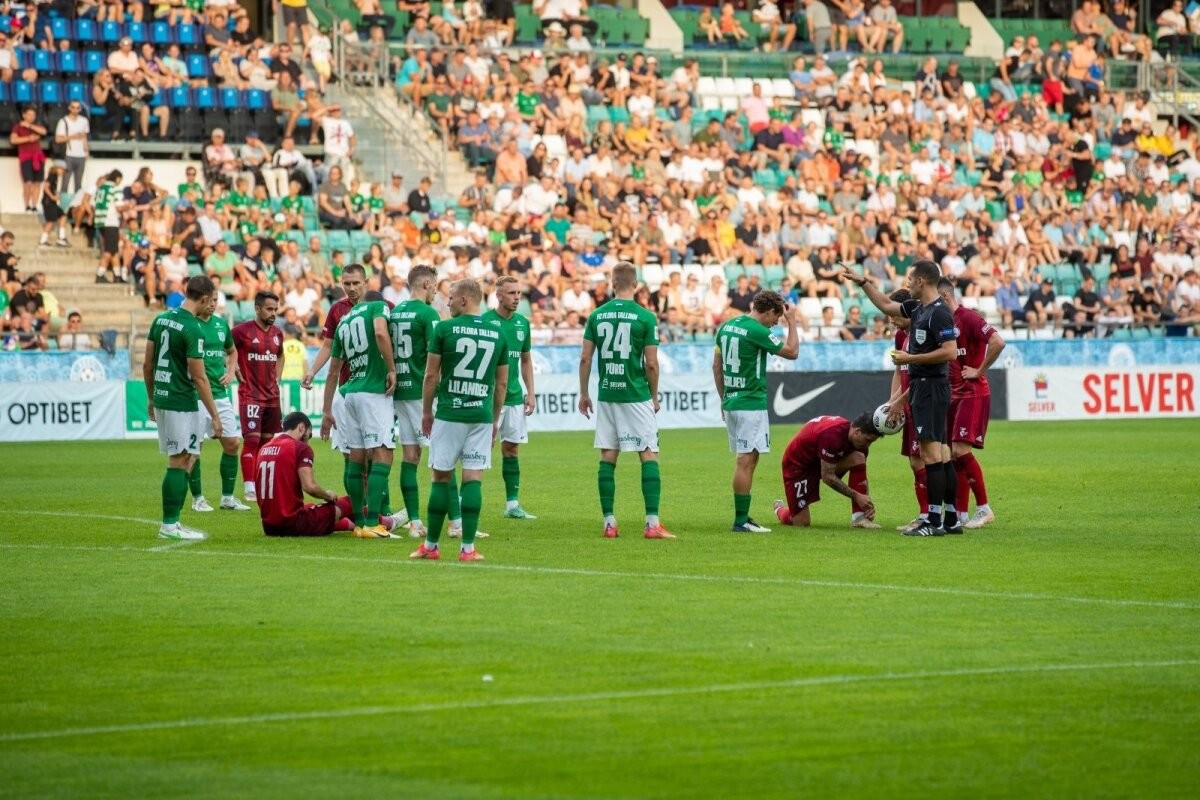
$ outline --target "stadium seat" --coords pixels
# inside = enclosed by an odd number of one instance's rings
[[[32,67],[39,73],[39,80],[44,77],[57,75],[59,71],[54,54],[48,50],[38,49],[33,51]]]
[[[81,61],[79,51],[75,50],[65,50],[58,53],[58,68],[61,75],[67,78],[74,78],[83,76],[83,65]]]
[[[349,232],[340,230],[329,231],[328,238],[328,247],[333,250],[349,251],[352,247]]]
[[[86,18],[76,19],[74,40],[83,45],[99,43],[99,34],[97,25],[94,20]]]
[[[66,98],[68,102],[78,102],[85,106],[90,105],[87,99],[87,85],[80,81],[73,81],[66,84]]]
[[[724,265],[724,274],[726,283],[732,287],[736,281],[736,279],[744,274],[743,266],[737,264]]]
[[[62,89],[61,85],[58,81],[48,80],[39,80],[37,84],[38,90],[38,101],[42,106],[55,107],[63,105]]]
[[[135,45],[139,45],[149,40],[149,29],[145,22],[130,21],[126,27],[126,35],[133,41]]]
[[[665,278],[663,267],[658,264],[646,264],[642,269],[644,281],[647,287],[654,291],[664,282]]]
[[[12,100],[14,104],[21,105],[28,105],[34,103],[34,93],[33,84],[27,81],[19,80],[12,82]]]
[[[50,21],[51,33],[54,39],[58,41],[72,38],[72,31],[70,21],[64,17],[53,17]]]
[[[157,46],[165,47],[174,42],[170,26],[166,21],[158,20],[151,25],[150,37],[150,41]]]
[[[94,75],[106,67],[106,58],[104,53],[99,50],[87,50],[84,57],[85,71],[89,77]]]
[[[207,55],[199,53],[194,53],[187,56],[186,63],[189,77],[195,79],[211,77],[211,65]]]
[[[107,44],[117,44],[121,39],[123,34],[121,24],[112,20],[107,20],[100,24],[100,40]]]
[[[201,47],[203,46],[203,41],[198,25],[187,23],[181,23],[175,27],[175,31],[178,43],[183,48],[187,49]]]

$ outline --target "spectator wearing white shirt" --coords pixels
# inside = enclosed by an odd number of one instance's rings
[[[576,276],[569,287],[563,292],[561,302],[564,309],[569,312],[573,310],[585,318],[595,306],[595,301],[590,292],[586,289],[582,278]]]
[[[382,294],[385,300],[395,306],[411,298],[411,294],[407,285],[406,274],[398,271],[393,271],[390,283],[383,289]]]
[[[335,104],[328,107],[326,116],[321,120],[324,134],[324,162],[319,182],[324,182],[324,178],[333,166],[340,166],[347,181],[354,179],[352,159],[357,144],[352,124],[342,117],[342,108]]]
[[[309,285],[305,277],[298,278],[294,285],[286,294],[284,298],[284,305],[295,310],[298,317],[306,328],[316,325],[318,320],[314,310],[319,307],[320,295]]]
[[[584,34],[584,29],[582,25],[578,23],[571,23],[569,30],[569,35],[566,41],[566,46],[569,51],[578,53],[582,52],[586,53],[591,51],[592,47],[591,43]]]

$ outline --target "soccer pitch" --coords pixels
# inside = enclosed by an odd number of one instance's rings
[[[826,488],[809,531],[776,526],[769,505],[781,492],[778,462],[792,430],[777,427],[757,475],[752,512],[773,534],[732,535],[731,457],[722,430],[663,432],[663,518],[677,541],[642,539],[639,471],[628,454],[616,470],[621,539],[602,539],[590,434],[535,434],[522,453],[522,501],[536,522],[502,520],[503,490],[498,467],[484,481],[483,564],[409,561],[415,540],[267,540],[254,513],[184,513],[183,521],[210,534],[204,543],[166,542],[155,538],[163,464],[154,442],[6,445],[0,469],[5,501],[0,536],[3,656],[0,674],[0,795],[18,797],[760,798],[765,797],[1183,797],[1200,786],[1200,424],[1179,420],[1110,423],[994,424],[982,459],[998,523],[958,538],[910,539],[892,530],[915,515],[910,473],[893,437],[876,444],[867,464],[883,531],[849,530],[849,502]],[[340,482],[340,459],[317,443],[317,478],[330,489]],[[219,497],[216,442],[205,445],[205,494]]]

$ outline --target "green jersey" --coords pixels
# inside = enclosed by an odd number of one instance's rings
[[[112,183],[106,183],[97,188],[93,203],[96,222],[102,227],[115,227],[119,225],[119,218],[116,207],[120,197],[120,190],[118,186]]]
[[[723,410],[766,410],[768,406],[766,378],[767,355],[779,353],[784,343],[767,328],[749,315],[743,315],[726,322],[719,327],[716,335],[717,349],[721,359],[724,391],[722,405]]]
[[[459,315],[436,326],[429,351],[441,357],[436,419],[467,424],[494,422],[493,404],[497,369],[506,363],[504,334],[500,326],[477,315]]]
[[[438,312],[422,300],[411,299],[400,304],[389,314],[389,327],[394,350],[397,378],[394,399],[398,401],[421,400],[428,353],[435,329],[440,319]]]
[[[376,342],[374,320],[380,318],[387,320],[389,311],[386,303],[382,301],[358,303],[340,320],[335,331],[331,351],[332,356],[346,362],[349,370],[349,377],[338,390],[344,395],[359,392],[384,394],[386,390],[387,366]]]
[[[506,319],[495,310],[490,310],[482,316],[485,321],[497,323],[504,333],[507,344],[506,352],[508,371],[508,386],[504,406],[522,405],[524,401],[524,391],[520,380],[521,354],[530,352],[531,346],[530,323],[524,316],[514,312],[511,318]]]
[[[598,308],[589,316],[584,332],[584,339],[593,343],[597,355],[599,375],[598,401],[614,403],[637,403],[651,400],[649,384],[646,378],[644,362],[644,349],[658,346],[658,321],[654,313],[627,299],[613,299]]]
[[[220,383],[226,372],[226,354],[235,347],[227,321],[222,317],[215,314],[207,320],[196,319],[203,337],[205,369],[214,399],[230,397],[229,388]]]
[[[195,411],[199,408],[197,391],[188,368],[188,360],[194,358],[204,358],[205,343],[199,320],[190,312],[180,307],[166,311],[158,316],[151,325],[147,338],[153,345],[152,357],[154,361],[153,384],[153,405],[157,408],[176,411]]]

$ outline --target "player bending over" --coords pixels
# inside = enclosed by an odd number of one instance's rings
[[[293,537],[325,536],[334,532],[354,529],[352,504],[349,498],[324,489],[316,482],[313,469],[314,455],[309,443],[312,435],[312,424],[304,412],[293,412],[282,421],[283,432],[261,446],[256,461],[258,499],[263,530],[266,536]],[[304,503],[304,494],[326,501],[320,504]]]
[[[870,413],[863,413],[852,421],[838,416],[819,416],[806,423],[787,446],[782,460],[783,481],[786,501],[776,500],[774,504],[776,516],[782,524],[803,527],[811,525],[810,506],[820,500],[820,483],[851,499],[852,513],[850,528],[880,529],[874,521],[875,507],[868,493],[866,461],[870,445],[880,437]],[[849,472],[849,484],[841,480]]]
[[[255,501],[256,456],[261,443],[268,440],[281,430],[280,380],[283,361],[283,333],[274,325],[279,308],[279,297],[266,291],[257,293],[254,300],[255,318],[236,325],[231,332],[237,352],[238,401],[240,417],[244,421],[243,444],[240,461],[246,500]]]
[[[614,511],[616,462],[621,452],[636,452],[641,462],[641,481],[645,512],[644,537],[652,539],[675,539],[660,522],[661,479],[658,459],[659,443],[657,420],[659,367],[657,316],[632,300],[638,283],[636,269],[631,262],[621,261],[613,267],[612,280],[615,297],[593,312],[586,323],[579,370],[580,399],[578,406],[581,413],[590,418],[593,408],[589,385],[593,355],[598,355],[599,386],[594,447],[602,452],[598,472],[598,491],[606,538],[618,538],[618,526]]]

